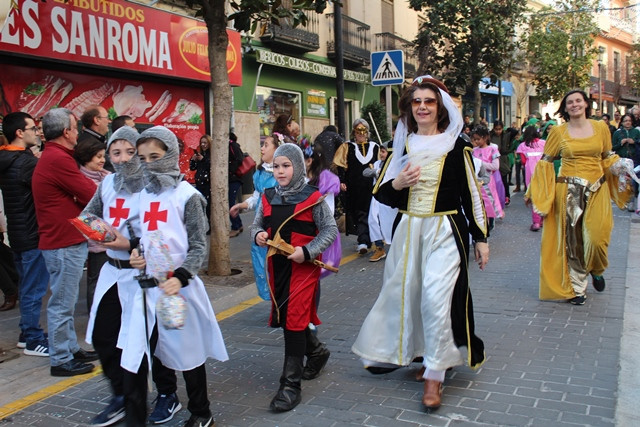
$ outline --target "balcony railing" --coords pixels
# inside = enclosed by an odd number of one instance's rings
[[[342,15],[342,38],[343,60],[346,66],[352,66],[359,67],[368,65],[370,61],[370,26],[354,19],[346,15]],[[330,58],[335,58],[334,16],[334,13],[326,14],[329,30],[329,40],[327,43],[327,56]]]
[[[375,47],[374,51],[403,50],[404,52],[405,78],[414,78],[418,67],[418,62],[414,50],[414,43],[389,32],[375,34]]]
[[[299,26],[294,28],[284,20],[281,20],[280,25],[267,24],[264,28],[264,32],[260,37],[261,41],[275,51],[282,51],[285,53],[301,53],[312,52],[318,50],[320,46],[318,32],[319,23],[318,14],[312,11],[305,11],[307,22],[306,26]]]

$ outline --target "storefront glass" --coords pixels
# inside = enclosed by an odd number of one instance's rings
[[[257,109],[259,116],[261,137],[270,135],[274,123],[278,116],[282,114],[291,115],[296,122],[300,123],[301,109],[301,94],[297,92],[292,92],[263,87],[258,86],[256,90],[256,97]]]

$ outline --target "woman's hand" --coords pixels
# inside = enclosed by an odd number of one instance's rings
[[[266,231],[262,231],[262,232],[257,233],[256,238],[255,240],[257,245],[262,247],[266,246],[267,243],[266,243],[269,236],[267,232]]]
[[[420,176],[421,167],[419,166],[412,167],[409,162],[401,171],[398,175],[392,182],[392,187],[396,190],[400,190],[404,188],[410,187],[418,183]]]
[[[130,260],[129,260],[132,267],[137,269],[140,270],[144,270],[146,266],[146,262],[143,256],[140,256],[138,251],[137,249],[133,249],[130,256]]]
[[[177,294],[182,287],[180,280],[174,277],[173,277],[159,284],[158,287],[163,290],[165,294],[170,296]]]
[[[230,212],[229,210],[230,216],[234,218],[238,216],[241,211],[247,209],[249,205],[245,202],[240,202],[242,203],[238,203],[231,207]]]
[[[342,192],[346,192],[347,191],[347,187],[345,183],[341,183],[340,186],[340,188]]]
[[[203,157],[199,152],[195,152],[192,158],[192,160],[198,161],[200,161],[204,158]]]
[[[525,196],[524,198],[524,202],[527,207],[531,207],[532,205],[531,199]]]
[[[294,248],[294,252],[290,255],[287,258],[297,263],[301,263],[305,261],[304,250],[300,247],[298,246]]]
[[[123,250],[130,251],[130,241],[119,232],[118,230],[114,229],[114,233],[116,236],[116,240],[109,242],[101,242],[101,246],[102,246],[108,249],[117,250]]]
[[[484,242],[475,242],[475,261],[478,263],[480,270],[484,270],[484,266],[485,267],[489,260],[489,247],[488,243]]]

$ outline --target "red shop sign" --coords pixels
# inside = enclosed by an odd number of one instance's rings
[[[18,0],[18,7],[10,11],[0,36],[0,51],[107,67],[117,69],[210,82],[208,54],[207,29],[202,21],[121,0],[49,0],[45,2],[33,0]],[[227,52],[227,66],[231,85],[238,86],[242,84],[240,41],[240,34],[228,29],[229,41]]]

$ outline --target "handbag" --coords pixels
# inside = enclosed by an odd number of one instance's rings
[[[254,168],[256,167],[256,163],[249,154],[245,154],[243,158],[243,160],[240,166],[236,169],[235,174],[236,176],[241,177],[243,176]]]

